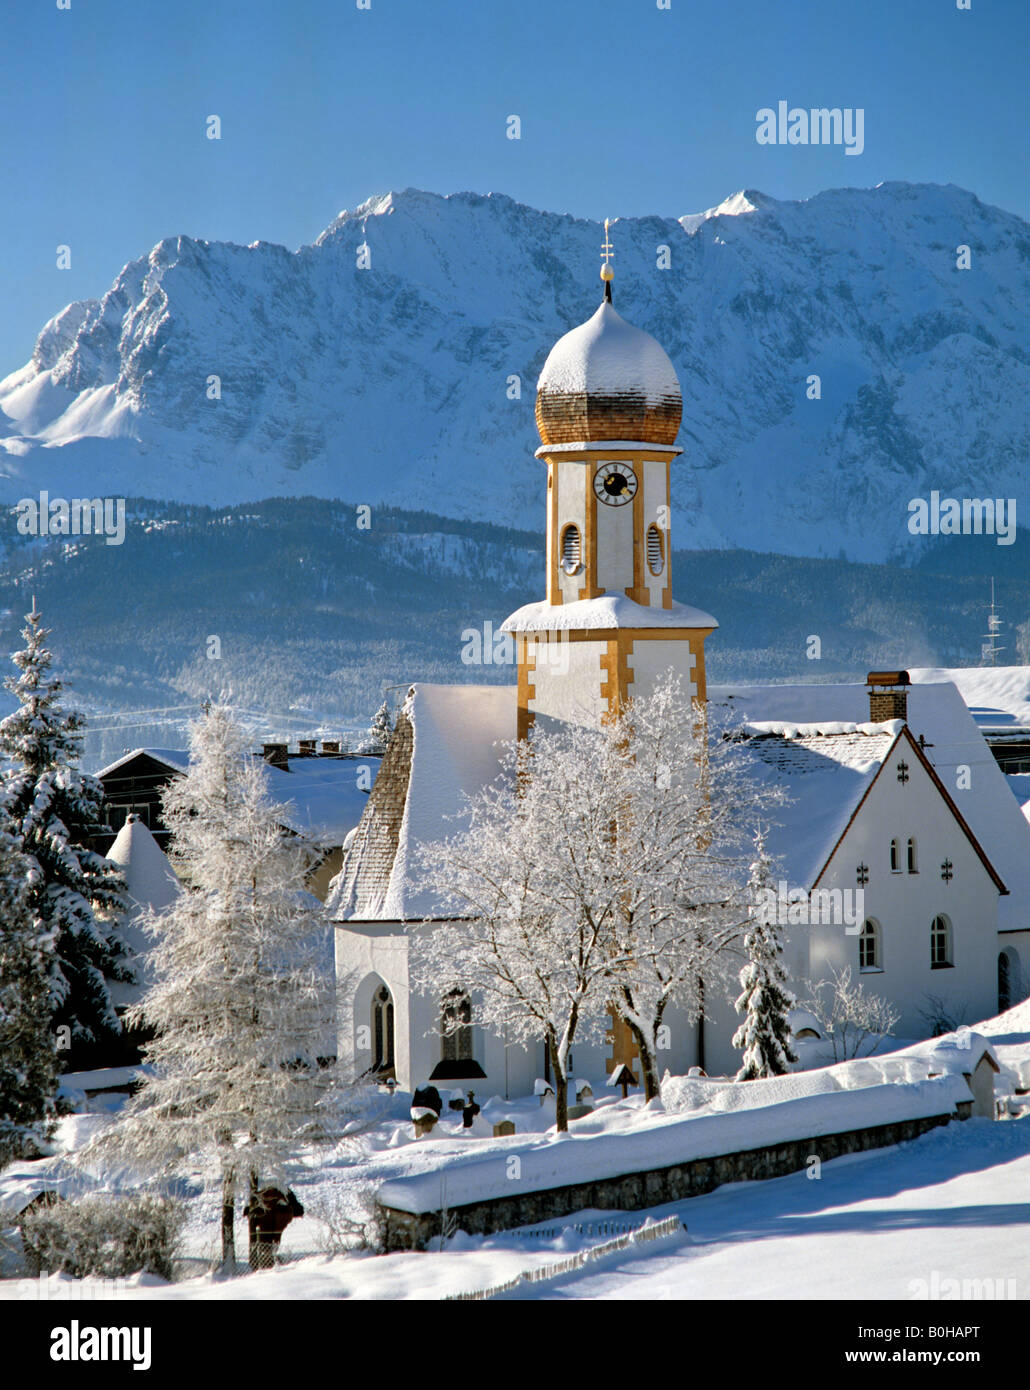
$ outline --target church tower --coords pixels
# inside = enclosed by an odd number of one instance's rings
[[[520,607],[502,626],[518,643],[518,733],[523,738],[536,720],[599,725],[631,697],[648,693],[671,666],[682,678],[685,692],[705,701],[704,638],[719,625],[709,614],[673,600],[671,578],[671,463],[682,451],[675,445],[682,414],[682,395],[672,362],[656,340],[618,315],[612,302],[612,249],[606,220],[601,272],[605,298],[591,318],[559,339],[546,360],[537,387],[536,418],[542,444],[535,454],[547,467],[547,580],[545,601]]]

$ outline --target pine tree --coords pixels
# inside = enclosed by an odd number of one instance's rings
[[[322,1137],[336,1071],[320,1064],[333,1030],[335,996],[321,904],[303,889],[313,854],[303,840],[284,831],[278,809],[269,798],[262,764],[248,754],[246,737],[224,709],[213,705],[191,729],[189,772],[165,789],[162,813],[171,833],[171,859],[183,888],[169,908],[142,921],[154,941],[150,959],[155,981],[128,1018],[156,1029],[156,1039],[143,1050],[151,1069],[111,1141],[147,1172],[189,1171],[197,1160],[220,1182],[222,1193],[222,1253],[227,1266],[235,1263],[235,1209],[238,1190],[284,1174],[300,1143]]]
[[[744,1021],[734,1034],[732,1045],[743,1052],[743,1062],[735,1080],[743,1081],[781,1075],[788,1071],[788,1064],[798,1060],[791,1048],[788,1015],[797,1002],[787,985],[786,973],[779,959],[782,949],[770,903],[771,862],[765,850],[764,837],[756,834],[756,858],[748,881],[753,913],[744,941],[749,962],[739,971],[742,991],[735,1004],[738,1013],[744,1015]]]
[[[393,727],[387,702],[385,700],[378,709],[367,734],[365,753],[376,756],[384,756],[387,750],[393,733]]]
[[[53,940],[33,915],[28,904],[31,865],[7,832],[0,830],[0,1170],[14,1158],[34,1155],[40,1142],[50,1137],[57,1109],[58,1061],[51,1021],[49,982]]]
[[[0,723],[0,752],[6,763],[2,801],[4,826],[30,865],[27,906],[41,934],[53,940],[50,975],[51,1027],[68,1026],[72,1046],[101,1041],[119,1033],[120,1026],[107,981],[132,979],[116,920],[128,909],[124,882],[118,869],[86,846],[87,838],[104,830],[103,790],[99,781],[78,771],[83,716],[62,710],[59,700],[63,684],[51,674],[52,655],[45,645],[48,634],[34,605],[22,633],[27,646],[12,657],[21,674],[5,679],[5,688],[16,696],[19,707]]]

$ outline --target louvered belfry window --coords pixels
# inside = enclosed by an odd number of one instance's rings
[[[569,524],[565,529],[562,536],[561,553],[561,565],[566,572],[571,573],[580,567],[581,559],[581,541],[579,529],[575,524]]]
[[[653,524],[648,529],[646,539],[646,552],[648,565],[652,574],[657,575],[661,573],[664,567],[664,548],[662,536],[658,527]]]

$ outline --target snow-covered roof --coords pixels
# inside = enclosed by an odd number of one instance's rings
[[[292,829],[304,835],[319,847],[328,848],[342,845],[348,833],[356,827],[368,802],[368,794],[362,784],[368,777],[359,777],[359,769],[367,766],[373,779],[382,761],[380,757],[364,756],[356,759],[312,757],[288,759],[289,771],[266,764],[265,773],[271,797],[284,808],[283,821]]]
[[[1030,925],[1030,829],[1007,778],[998,765],[956,687],[951,683],[916,683],[908,693],[908,727],[915,738],[924,737],[926,757],[1009,892],[999,899],[999,931],[1025,929]],[[866,684],[836,685],[708,686],[709,709],[713,719],[739,719],[800,726],[832,721],[861,727],[870,710]],[[959,787],[958,767],[970,767],[969,787]]]
[[[811,888],[879,770],[901,727],[892,724],[852,725],[831,723],[828,732],[820,732],[817,724],[791,725],[773,721],[747,723],[741,731],[749,736],[744,751],[750,762],[749,773],[759,782],[785,789],[791,800],[772,811],[767,846],[791,884]]]
[[[910,668],[910,678],[914,683],[927,684],[953,683],[958,689],[974,720],[980,728],[1003,731],[1007,728],[1030,728],[1030,666],[1006,666],[1002,667],[946,668]]]
[[[647,405],[656,405],[680,396],[679,382],[668,355],[652,336],[623,319],[606,300],[586,322],[562,336],[549,353],[537,384],[537,391],[543,393],[617,395],[628,393],[644,395]]]
[[[282,823],[324,849],[342,845],[347,835],[357,825],[369,796],[362,784],[370,779],[359,775],[359,769],[368,768],[374,780],[382,759],[376,756],[344,757],[298,757],[288,758],[288,770],[265,763],[264,768],[269,794],[283,808]],[[142,747],[128,752],[96,774],[102,779],[140,755],[147,755],[177,772],[186,772],[189,766],[189,755],[187,751]]]
[[[560,605],[537,602],[522,606],[507,618],[500,629],[505,632],[578,631],[594,629],[637,628],[693,628],[714,629],[719,626],[714,617],[692,606],[675,602],[668,608],[644,607],[622,594],[610,594]]]
[[[503,745],[517,738],[517,686],[449,686],[420,683],[413,686],[398,721],[394,736],[342,870],[332,884],[326,907],[331,920],[414,920],[436,916],[439,910],[429,893],[417,882],[416,856],[421,845],[460,833],[465,796],[472,796],[498,778]]]
[[[186,750],[146,747],[129,750],[113,762],[100,770],[95,776],[102,778],[116,771],[141,755],[145,755],[175,771],[185,771],[189,764],[189,754]]]

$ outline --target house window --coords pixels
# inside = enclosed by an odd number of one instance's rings
[[[867,919],[864,923],[859,939],[859,962],[860,970],[864,971],[881,970],[882,966],[880,945],[881,935],[878,923],[871,919]]]
[[[372,1005],[373,1062],[372,1069],[377,1072],[393,1070],[395,1064],[394,1053],[394,1006],[389,989],[383,984],[373,997]]]
[[[664,566],[664,544],[662,535],[658,527],[653,524],[648,527],[646,539],[646,551],[648,566],[652,574],[657,576],[662,573]]]
[[[562,534],[561,545],[561,567],[566,574],[571,575],[577,573],[581,567],[581,540],[579,528],[574,523],[566,526]]]
[[[914,838],[909,838],[907,842],[907,868],[909,874],[914,874],[918,872],[916,842]]]
[[[471,1001],[467,992],[455,988],[444,996],[441,1009],[442,1061],[464,1061],[473,1058],[473,1046],[471,1021],[472,1015]]]
[[[896,873],[901,872],[899,843],[897,839],[892,839],[890,843],[890,864],[891,872]]]
[[[936,915],[933,920],[931,926],[931,968],[938,968],[950,967],[953,963],[952,956],[952,943],[951,924],[944,915]]]

